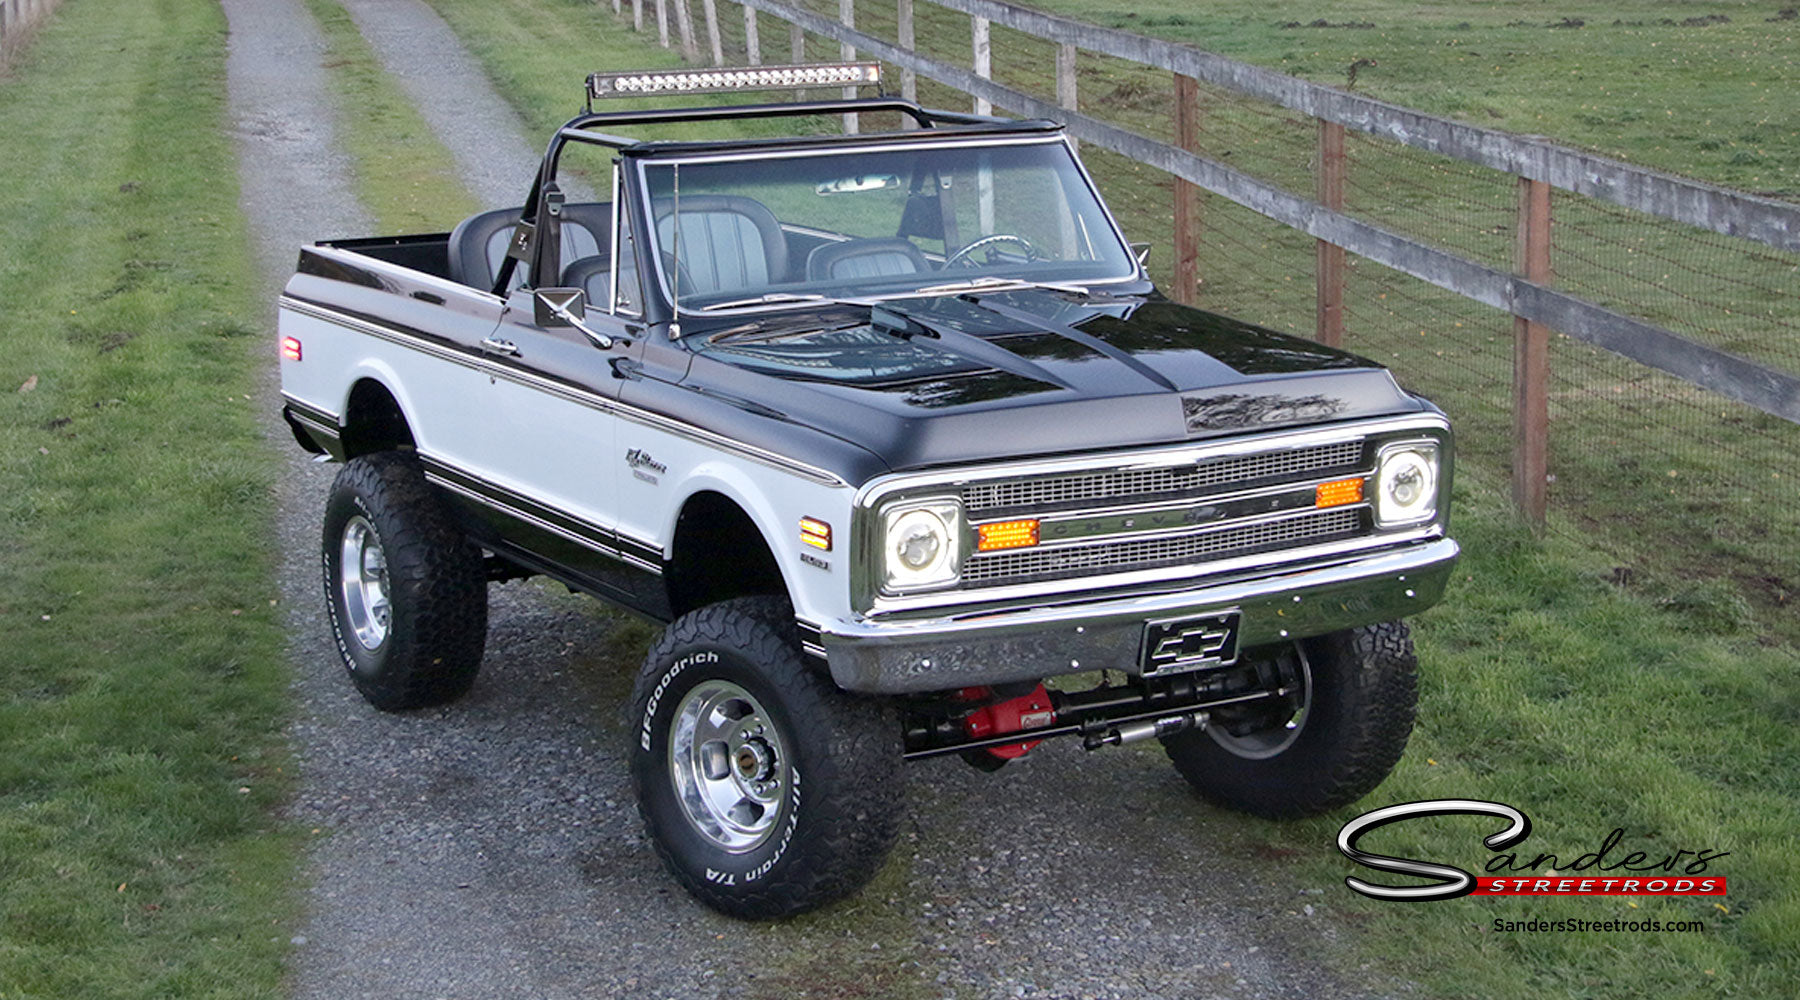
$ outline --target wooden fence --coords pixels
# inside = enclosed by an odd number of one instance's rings
[[[928,58],[914,49],[914,0],[895,0],[898,31],[894,42],[856,29],[855,0],[840,0],[837,20],[781,0],[735,0],[742,9],[748,62],[760,62],[760,13],[787,22],[795,61],[803,61],[805,31],[838,42],[845,59],[860,53],[900,68],[902,95],[913,96],[920,75],[970,95],[978,112],[992,106],[1064,122],[1072,136],[1174,175],[1175,298],[1191,301],[1197,284],[1199,231],[1196,191],[1210,191],[1316,239],[1316,337],[1334,345],[1343,339],[1345,253],[1352,253],[1514,316],[1514,497],[1536,523],[1544,520],[1548,453],[1547,343],[1552,329],[1792,422],[1800,423],[1800,376],[1554,288],[1550,248],[1551,191],[1561,190],[1789,253],[1800,252],[1800,205],[1729,190],[1639,167],[1535,138],[1480,128],[1270,71],[1187,46],[1068,19],[996,0],[924,0],[970,18],[970,66]],[[1354,130],[1409,147],[1514,175],[1517,179],[1516,245],[1512,270],[1500,269],[1345,213],[1345,130]],[[1316,121],[1315,191],[1307,198],[1197,153],[1197,94],[1200,83],[1308,116]],[[1169,72],[1174,77],[1174,145],[1080,112],[1075,69],[1078,52],[1094,53]],[[995,24],[1056,45],[1054,102],[991,80],[991,29]],[[702,58],[688,0],[653,0],[664,45],[671,6],[683,54],[692,61]],[[717,0],[700,0],[711,61],[724,62]],[[643,11],[633,4],[634,23],[642,25]]]
[[[0,0],[0,60],[4,59],[24,38],[28,30],[32,27],[55,6],[57,0]]]

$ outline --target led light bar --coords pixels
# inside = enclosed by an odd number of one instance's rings
[[[698,70],[656,71],[589,74],[587,86],[590,99],[696,93],[790,89],[813,87],[854,87],[880,84],[880,65],[875,62],[847,62]]]

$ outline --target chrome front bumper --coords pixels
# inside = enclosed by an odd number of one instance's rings
[[[1439,601],[1460,550],[1452,539],[1438,539],[1393,551],[1325,564],[1288,568],[1272,575],[1184,590],[939,617],[831,622],[819,630],[819,640],[835,682],[846,690],[871,693],[927,692],[1107,669],[1139,673],[1141,643],[1148,620],[1239,612],[1239,649],[1406,617]]]

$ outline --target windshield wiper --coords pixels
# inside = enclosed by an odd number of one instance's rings
[[[813,293],[772,292],[759,296],[709,304],[698,309],[699,312],[709,312],[739,307],[768,304],[818,302],[842,305],[865,306],[871,304],[865,300],[839,298]]]
[[[915,296],[957,295],[978,292],[992,292],[1028,289],[1046,290],[1088,298],[1094,297],[1095,293],[1083,285],[1044,282],[1025,279],[985,276],[962,281],[922,287],[907,295]]]

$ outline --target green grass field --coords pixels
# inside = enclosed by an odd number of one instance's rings
[[[1316,904],[1340,931],[1333,953],[1348,975],[1419,982],[1426,995],[1475,998],[1778,995],[1800,977],[1800,866],[1795,822],[1800,819],[1800,742],[1792,733],[1800,708],[1792,693],[1800,663],[1730,587],[1654,577],[1620,586],[1613,553],[1572,531],[1537,541],[1517,524],[1504,498],[1503,465],[1491,460],[1468,464],[1458,488],[1455,532],[1468,552],[1448,601],[1416,623],[1426,677],[1420,726],[1401,768],[1363,807],[1433,797],[1490,797],[1526,808],[1538,828],[1527,847],[1572,856],[1592,849],[1617,825],[1643,850],[1705,847],[1733,852],[1712,869],[1731,878],[1725,913],[1711,899],[1528,901],[1465,900],[1420,906],[1383,905],[1334,887]],[[433,0],[532,125],[548,129],[567,115],[579,80],[592,68],[669,65],[651,30],[637,49],[609,15],[577,0]],[[1214,201],[1207,206],[1215,244],[1240,266],[1205,298],[1302,331],[1311,320],[1311,244]],[[1361,806],[1320,820],[1283,825],[1219,814],[1196,837],[1209,843],[1254,844],[1283,856],[1296,885],[1333,885],[1355,870],[1329,846],[1337,828]],[[1114,157],[1090,153],[1087,158],[1129,233],[1166,232],[1170,189],[1160,175]],[[1364,844],[1479,869],[1487,856],[1477,840],[1492,830],[1466,819],[1427,822]],[[1455,308],[1416,289],[1394,288],[1368,265],[1358,274],[1361,320],[1393,328],[1380,344],[1411,350],[1416,311]],[[1591,933],[1541,936],[1492,933],[1491,919],[1547,918],[1705,920],[1704,934],[1658,936]],[[1470,396],[1464,441],[1505,424],[1505,412],[1481,414],[1494,365],[1505,352],[1440,366],[1439,383]],[[1156,92],[1100,75],[1110,99],[1147,117],[1167,112]],[[1040,73],[1048,61],[1027,54],[1002,57],[996,32],[997,73]],[[871,909],[853,903],[808,919],[861,927]],[[931,958],[876,927],[886,961]],[[1507,326],[1470,316],[1466,336],[1505,345]],[[765,56],[786,58],[785,31],[764,18]],[[921,26],[921,45],[953,56],[957,40],[947,32],[933,40]],[[741,18],[729,3],[720,12],[730,40],[741,45]],[[902,872],[883,875],[883,895],[906,897]],[[881,13],[859,11],[859,21],[881,34]],[[811,58],[834,58],[836,49],[814,41]],[[922,88],[928,100],[948,105],[950,95]]]
[[[294,879],[299,840],[276,815],[292,784],[281,728],[288,705],[270,531],[274,460],[255,419],[266,305],[254,297],[225,113],[223,16],[214,5],[181,0],[122,5],[66,2],[0,83],[0,302],[6,303],[0,366],[0,624],[9,660],[0,677],[0,998],[277,997],[297,908]]]

